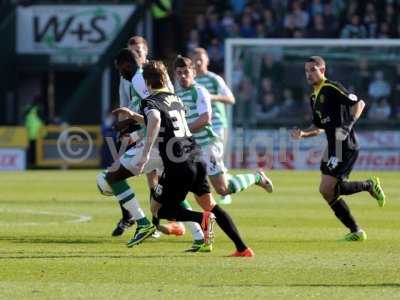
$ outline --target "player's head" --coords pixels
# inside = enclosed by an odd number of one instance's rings
[[[182,55],[178,55],[174,62],[174,70],[175,76],[178,81],[180,86],[184,88],[188,88],[189,87],[194,83],[195,71],[192,61],[190,58],[181,56]]]
[[[305,66],[305,73],[307,81],[310,85],[314,86],[319,84],[325,77],[326,64],[323,58],[319,56],[312,56],[306,61]]]
[[[131,80],[133,76],[136,72],[139,67],[135,56],[128,48],[124,48],[119,51],[119,52],[115,58],[115,66],[123,78],[129,81],[131,81]]]
[[[130,38],[128,42],[128,46],[129,50],[135,53],[137,57],[138,63],[141,67],[147,60],[148,50],[148,45],[146,39],[140,36],[134,36]]]
[[[200,73],[207,72],[209,63],[209,59],[207,51],[203,48],[195,48],[191,54],[191,59],[193,60],[197,73]]]
[[[159,89],[160,89],[167,86],[168,78],[168,74],[165,65],[160,61],[153,60],[148,62],[143,65],[143,76],[147,86],[150,90]]]

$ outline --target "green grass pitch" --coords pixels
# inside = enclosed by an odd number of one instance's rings
[[[387,205],[382,210],[367,193],[346,197],[354,215],[368,235],[367,242],[349,243],[336,241],[347,232],[318,194],[319,172],[269,172],[275,184],[275,192],[270,195],[255,186],[233,197],[233,204],[225,207],[233,216],[245,240],[255,250],[256,258],[226,258],[235,248],[218,228],[213,253],[182,253],[192,242],[188,232],[182,237],[163,237],[158,240],[149,240],[129,250],[125,244],[134,232],[129,230],[121,239],[109,236],[120,214],[115,198],[100,196],[95,185],[96,171],[31,171],[21,173],[0,173],[0,299],[295,299],[400,299],[400,203],[399,172],[374,172],[380,177],[387,196]],[[128,180],[148,213],[148,195],[144,177]],[[368,172],[354,172],[352,179],[362,179],[374,173]]]

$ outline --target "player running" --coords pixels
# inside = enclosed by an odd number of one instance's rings
[[[207,174],[214,188],[218,194],[224,196],[242,191],[255,184],[263,188],[270,193],[274,190],[271,180],[261,171],[251,174],[228,175],[223,160],[223,145],[211,125],[212,112],[210,95],[206,89],[194,81],[195,71],[191,59],[186,57],[178,56],[174,63],[174,72],[180,86],[176,93],[182,100],[187,110],[186,117],[190,131],[192,132],[197,144],[199,144],[202,150],[202,158],[206,165],[207,170]]]
[[[199,223],[204,231],[206,242],[209,243],[213,238],[213,225],[214,219],[234,243],[237,250],[230,256],[247,257],[254,256],[254,252],[246,246],[240,236],[236,227],[228,213],[216,204],[211,194],[206,177],[206,172],[203,162],[200,161],[198,145],[194,141],[185,117],[185,107],[179,98],[166,88],[166,78],[167,72],[162,62],[152,61],[143,66],[143,75],[151,95],[142,101],[141,110],[144,116],[147,129],[147,136],[142,155],[136,166],[138,172],[142,171],[151,160],[151,152],[158,137],[158,147],[164,166],[164,171],[155,190],[151,203],[151,209],[155,219],[171,219],[181,221],[193,221]],[[193,192],[199,205],[204,209],[203,213],[193,211],[183,208],[180,204],[185,198],[189,191]]]
[[[368,239],[365,231],[360,228],[343,198],[342,195],[349,195],[365,191],[369,192],[372,197],[376,199],[380,207],[385,206],[385,195],[377,177],[372,177],[364,181],[346,181],[358,157],[359,147],[353,127],[361,115],[366,104],[354,94],[349,92],[338,83],[330,81],[325,77],[326,65],[324,59],[318,56],[311,56],[305,64],[305,73],[307,81],[313,88],[310,102],[313,115],[313,125],[303,131],[295,127],[292,133],[292,138],[299,139],[315,136],[325,132],[328,144],[321,162],[322,177],[319,190],[337,217],[350,232],[343,237],[345,241],[362,241]]]
[[[130,247],[137,244],[155,232],[154,226],[151,225],[148,219],[144,216],[143,211],[140,207],[131,188],[127,185],[126,178],[133,176],[138,175],[133,168],[140,156],[143,146],[143,140],[140,140],[145,133],[143,129],[135,133],[136,144],[125,153],[119,160],[120,166],[115,170],[100,174],[98,177],[98,183],[110,185],[114,194],[128,211],[132,218],[128,220],[123,218],[119,223],[117,227],[123,230],[134,220],[138,225],[135,233],[133,237],[128,243]],[[133,88],[130,90],[136,94],[130,104],[131,109],[125,108],[121,108],[114,111],[115,113],[122,114],[138,123],[143,123],[143,117],[136,112],[139,111],[140,99],[149,94],[143,78],[140,66],[145,62],[145,56],[148,51],[137,51],[140,54],[136,55],[136,51],[133,52],[127,49],[122,49],[116,59],[116,65],[120,72],[127,82],[131,80]],[[154,148],[152,163],[148,165],[144,172],[148,175],[149,187],[153,190],[158,180],[155,170],[162,170],[163,166],[157,151]],[[194,249],[190,247],[189,251],[211,251],[210,247],[204,247],[204,237],[200,227],[194,223],[187,223],[194,237]],[[171,223],[158,227],[163,233],[181,235],[184,228],[175,223]],[[173,90],[172,85],[169,80],[169,88]],[[130,45],[132,46],[133,37],[130,41]]]
[[[212,113],[212,128],[219,138],[222,143],[224,149],[226,149],[228,136],[228,128],[227,105],[233,105],[235,102],[235,98],[232,92],[225,82],[223,78],[215,73],[208,70],[209,60],[207,52],[204,48],[195,48],[191,54],[191,58],[194,63],[196,74],[195,78],[196,82],[205,87],[210,94]],[[232,201],[231,196],[228,194],[217,200],[219,204],[230,204]]]

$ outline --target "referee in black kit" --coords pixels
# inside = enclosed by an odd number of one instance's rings
[[[312,124],[309,128],[302,130],[296,127],[291,134],[294,139],[312,137],[324,132],[327,139],[327,145],[321,163],[320,168],[322,175],[319,190],[321,194],[330,206],[336,217],[351,231],[343,237],[345,241],[362,241],[368,239],[365,231],[360,228],[343,198],[342,195],[349,195],[365,191],[369,192],[372,197],[376,199],[380,207],[385,206],[385,196],[378,177],[372,177],[364,181],[346,181],[358,157],[359,147],[353,126],[364,111],[365,103],[354,94],[349,92],[340,84],[329,80],[325,77],[326,65],[324,59],[319,56],[311,56],[305,64],[305,73],[307,81],[313,88],[310,101],[312,112]]]

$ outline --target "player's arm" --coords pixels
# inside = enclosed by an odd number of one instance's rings
[[[126,107],[121,107],[112,111],[112,114],[125,116],[127,118],[135,120],[137,123],[144,124],[144,117],[140,114],[133,111]]]
[[[212,101],[216,101],[221,102],[227,104],[231,104],[231,105],[235,104],[235,99],[233,95],[232,96],[216,95],[211,94],[211,99]]]
[[[207,112],[201,114],[195,121],[189,124],[188,124],[190,132],[196,132],[200,130],[204,127],[211,124],[211,113]]]
[[[218,83],[218,94],[211,94],[211,101],[216,101],[231,105],[235,104],[235,98],[232,92],[225,82],[221,77],[217,76],[216,79]]]
[[[341,141],[345,140],[355,124],[361,115],[365,107],[365,102],[357,97],[354,93],[349,93],[347,90],[340,86],[332,86],[330,90],[331,93],[334,93],[334,96],[339,99],[340,103],[350,107],[350,118],[346,119],[342,121],[342,126],[337,128],[336,129],[336,139]]]
[[[204,88],[198,88],[197,91],[198,95],[197,100],[196,106],[197,104],[197,111],[199,115],[199,117],[193,122],[189,124],[188,125],[191,132],[196,132],[200,130],[204,127],[208,125],[211,125],[212,116],[211,99],[210,95],[206,89]]]
[[[319,128],[314,125],[311,125],[311,126],[303,130],[297,127],[296,127],[292,130],[291,135],[293,139],[298,139],[312,137],[316,136],[324,132],[324,130]]]

